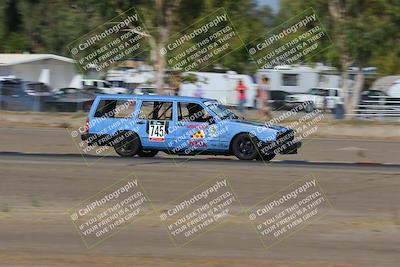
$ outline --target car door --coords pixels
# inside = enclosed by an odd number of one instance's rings
[[[6,104],[9,110],[20,111],[40,111],[38,110],[34,110],[33,101],[33,96],[28,96],[24,91],[24,87],[23,83],[19,82],[9,82],[6,87],[8,95],[8,100]]]
[[[326,99],[327,104],[327,108],[329,109],[333,109],[336,105],[337,100],[339,96],[338,95],[338,91],[335,89],[328,89],[329,93],[327,97],[326,95],[327,101]]]
[[[166,150],[170,149],[173,141],[174,136],[173,127],[175,123],[173,119],[174,109],[174,105],[173,101],[151,100],[143,100],[141,103],[140,110],[138,115],[138,119],[136,123],[138,128],[138,133],[140,137],[143,148],[148,149]]]
[[[111,99],[102,99],[95,103],[96,108],[93,112],[90,117],[90,123],[89,132],[98,135],[101,139],[101,143],[103,144],[111,142],[116,133],[126,131],[136,131],[135,127],[136,127],[135,113],[137,113],[137,104],[136,99],[132,98],[116,99],[109,98]]]
[[[187,154],[200,153],[206,150],[216,150],[220,149],[220,137],[218,134],[218,124],[213,116],[202,103],[180,101],[176,103],[177,109],[177,118],[176,127],[174,127],[175,138],[172,150],[175,153],[179,151]]]

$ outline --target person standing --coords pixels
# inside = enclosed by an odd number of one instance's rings
[[[204,91],[200,83],[197,83],[197,84],[194,94],[195,97],[200,97],[200,98],[204,97]]]
[[[243,115],[244,111],[244,106],[246,102],[246,95],[245,90],[246,92],[247,88],[243,83],[242,80],[239,80],[237,85],[236,88],[237,93],[238,91],[239,103],[239,110]]]
[[[269,106],[269,79],[265,77],[264,76],[261,80],[261,84],[259,86],[260,95],[259,98],[259,109],[260,113],[264,116],[265,115],[269,117],[271,117]]]

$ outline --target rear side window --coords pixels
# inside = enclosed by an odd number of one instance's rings
[[[149,101],[143,101],[142,104],[139,117],[140,119],[151,120],[172,120],[172,109],[173,103],[171,102]]]
[[[98,105],[94,117],[113,118],[132,118],[134,110],[135,110],[136,102],[133,100],[101,100]]]
[[[1,83],[3,84],[1,86],[0,84],[1,91],[1,95],[8,96],[14,95],[15,94],[19,94],[21,93],[20,89],[21,87],[21,83],[10,81],[5,81]]]
[[[50,92],[50,88],[46,85],[41,83],[28,83],[27,86],[28,90],[35,92]]]
[[[297,86],[298,84],[298,74],[283,74],[282,77],[282,82],[283,86]]]

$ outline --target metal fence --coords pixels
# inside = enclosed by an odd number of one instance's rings
[[[351,115],[361,118],[370,119],[392,121],[400,121],[400,98],[396,98],[385,96],[371,96],[370,99],[372,100],[365,100],[360,103]]]

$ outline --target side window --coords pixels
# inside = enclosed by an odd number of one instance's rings
[[[200,104],[194,103],[179,102],[178,105],[178,120],[180,121],[195,122],[209,122],[212,118],[206,110]]]
[[[98,85],[97,81],[93,81],[93,85],[94,87],[98,87]]]
[[[113,118],[131,118],[133,113],[135,109],[135,101],[131,100],[101,100],[98,105],[94,117]]]
[[[114,118],[132,118],[133,114],[134,110],[135,112],[136,102],[133,100],[118,100],[116,104]]]
[[[12,96],[13,94],[17,94],[21,91],[18,90],[19,85],[18,83],[5,81],[3,84],[2,91],[1,89],[1,94],[5,96]]]
[[[283,86],[297,86],[298,84],[298,74],[283,74],[282,77],[282,82]]]
[[[373,91],[371,94],[371,96],[377,96],[375,97],[384,96],[384,94],[378,91]]]
[[[152,119],[152,113],[154,105],[154,102],[147,101],[143,101],[141,105],[140,113],[139,114],[139,118],[142,119]]]
[[[173,104],[172,102],[150,101],[143,101],[142,104],[139,117],[140,119],[151,120],[172,120],[172,110]]]
[[[3,85],[0,85],[1,89],[1,95],[5,96],[9,96],[11,95],[11,91],[6,81],[5,83],[4,81]]]

